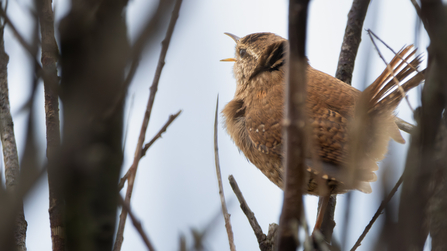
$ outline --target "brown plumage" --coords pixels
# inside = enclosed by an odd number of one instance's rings
[[[329,190],[331,194],[343,193],[350,189],[356,189],[368,193],[372,191],[369,183],[377,179],[373,171],[377,170],[377,162],[384,158],[390,137],[400,143],[405,143],[396,124],[393,112],[403,97],[401,90],[405,92],[418,85],[423,79],[423,74],[415,72],[420,62],[420,57],[414,57],[415,51],[410,45],[400,51],[390,63],[391,70],[387,67],[376,81],[363,92],[329,75],[308,66],[307,73],[307,94],[306,105],[308,122],[311,133],[309,139],[313,148],[309,150],[305,161],[308,167],[307,178],[307,194],[323,195]],[[282,126],[284,103],[285,78],[284,74],[287,45],[287,40],[272,33],[254,33],[241,38],[229,34],[236,42],[236,57],[222,61],[234,61],[234,73],[237,83],[235,96],[222,110],[228,132],[238,147],[253,164],[257,167],[274,183],[281,188],[283,187],[282,144]],[[352,159],[350,147],[358,147],[351,138],[355,137],[356,127],[355,118],[363,118],[365,123],[361,125],[367,136],[362,143],[361,162],[355,165],[354,183],[347,179],[349,172],[349,164]],[[312,152],[319,157],[319,164],[313,164]],[[327,187],[321,189],[319,180],[323,180]],[[396,88],[396,80],[401,83],[402,89]],[[404,62],[401,58],[405,59],[411,66]],[[406,82],[401,82],[409,78]]]

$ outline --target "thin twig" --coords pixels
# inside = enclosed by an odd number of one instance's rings
[[[159,138],[161,138],[162,133],[166,132],[167,127],[179,116],[182,111],[183,110],[179,110],[176,114],[170,115],[168,120],[165,124],[160,130],[152,139],[150,142],[146,143],[142,150],[141,157],[145,156],[145,155],[147,151],[154,142]]]
[[[232,188],[239,202],[240,202],[240,206],[242,210],[246,216],[254,232],[258,242],[261,251],[265,251],[272,250],[273,243],[271,242],[265,242],[268,240],[267,236],[263,233],[262,229],[259,224],[254,214],[251,210],[242,194],[236,181],[232,175],[229,176],[229,181]]]
[[[126,203],[130,204],[131,195],[133,190],[135,177],[139,162],[141,158],[143,144],[145,139],[145,136],[149,121],[154,101],[158,86],[159,81],[163,67],[165,63],[165,59],[175,25],[178,18],[181,4],[183,0],[177,0],[173,10],[171,18],[166,34],[166,36],[162,43],[162,47],[157,67],[152,85],[150,88],[150,95],[148,101],[147,106],[142,124],[138,141],[135,152],[133,163],[130,169],[131,171],[128,180],[128,184],[125,199]],[[126,210],[123,208],[121,213],[114,247],[112,251],[120,251],[122,246],[125,223],[126,223],[127,215]]]
[[[162,1],[160,0],[157,9],[154,14],[151,18],[146,24],[142,31],[139,35],[134,44],[131,51],[129,61],[130,61],[130,65],[128,73],[124,81],[124,85],[127,89],[132,81],[138,68],[141,57],[146,45],[150,43],[153,39],[157,37],[155,35],[161,27],[161,18],[166,14],[168,10],[171,5],[172,0],[168,0]],[[109,116],[115,112],[120,103],[122,103],[126,96],[126,92],[123,92],[121,96],[116,100],[114,105],[105,113],[105,117]]]
[[[133,46],[131,54],[131,60],[132,60],[129,72],[124,82],[127,87],[130,84],[134,76],[139,64],[141,54],[143,51],[149,39],[156,29],[158,24],[160,23],[160,19],[162,18],[164,13],[169,5],[169,1],[159,1],[158,7],[154,15],[151,19],[146,25]]]
[[[369,223],[365,228],[363,232],[352,248],[351,251],[355,251],[361,244],[361,243],[377,219],[382,213],[382,212],[388,203],[394,195],[399,187],[402,183],[403,179],[403,175],[402,175],[397,182],[386,198],[384,199],[378,209]]]
[[[30,55],[33,59],[35,57],[36,53],[37,46],[35,47],[28,44],[23,37],[18,31],[15,26],[11,21],[5,11],[0,6],[0,16],[2,16],[7,24],[8,24],[12,31],[14,35],[15,35],[19,42],[25,49]]]
[[[4,9],[3,10],[0,6],[0,16],[4,18],[5,21],[4,24],[7,24],[11,29],[13,33],[18,40],[19,42],[25,49],[29,54],[29,55],[33,60],[36,68],[36,72],[37,76],[42,76],[44,80],[45,78],[46,80],[46,76],[39,62],[36,57],[37,53],[38,46],[40,45],[39,41],[36,41],[37,45],[33,46],[27,43],[23,37],[18,31],[13,23],[12,23]],[[31,104],[27,104],[28,106]]]
[[[232,251],[236,251],[236,248],[234,243],[234,239],[230,218],[230,216],[227,210],[224,193],[222,182],[221,171],[219,162],[218,145],[218,108],[219,100],[217,96],[214,126],[214,151],[215,159],[216,173],[218,182],[220,199],[221,199],[222,211],[224,217],[226,230],[227,232],[229,242],[230,250]]]
[[[373,36],[378,40],[386,47],[396,56],[403,61],[411,68],[416,72],[419,73],[423,72],[421,71],[416,67],[414,66],[403,57],[399,54],[397,53],[386,43],[378,36],[371,30],[369,29],[367,29],[368,34]],[[378,46],[375,46],[378,51],[379,51],[377,47]]]
[[[138,232],[142,238],[148,249],[148,250],[153,251],[155,250],[146,233],[142,227],[141,223],[135,216],[130,208],[129,204],[125,202],[121,195],[119,195],[119,201],[121,205],[125,208],[131,219],[133,224]]]
[[[146,153],[149,148],[157,139],[161,138],[161,135],[165,132],[166,132],[168,126],[179,116],[182,111],[180,110],[178,113],[170,115],[168,120],[165,124],[159,131],[152,139],[149,143],[145,144],[145,145],[142,151],[140,159],[141,158],[142,158]],[[118,185],[119,190],[121,190],[123,187],[125,182],[128,178],[130,174],[131,171],[130,167],[129,169],[126,173],[120,180],[120,181]]]
[[[392,81],[394,81],[403,98],[407,101],[406,102],[413,113],[414,113],[414,110],[411,105],[405,92],[400,83],[397,79],[394,71],[385,59],[381,53],[374,40],[372,31],[368,29],[367,31],[374,46],[379,55],[379,56],[383,61],[388,69],[391,73],[392,77]],[[400,59],[404,61],[409,65],[411,66],[405,59],[401,58]],[[379,39],[381,42],[385,44],[382,40]],[[377,39],[377,36],[374,35]],[[386,45],[388,48],[390,47]]]

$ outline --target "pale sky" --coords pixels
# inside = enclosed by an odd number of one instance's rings
[[[288,1],[232,0],[222,1],[184,0],[166,59],[148,129],[147,142],[155,135],[171,114],[184,110],[180,116],[151,148],[140,163],[131,204],[133,210],[140,220],[157,250],[177,250],[180,233],[186,234],[191,245],[190,229],[203,229],[218,213],[220,218],[216,223],[205,242],[209,250],[229,250],[228,242],[223,221],[215,171],[213,145],[213,126],[216,95],[220,98],[219,112],[234,96],[235,82],[232,71],[232,63],[223,63],[218,60],[234,56],[234,41],[222,33],[229,32],[241,37],[254,32],[272,32],[287,38]],[[267,233],[269,223],[278,222],[282,201],[282,191],[261,174],[236,148],[220,122],[219,131],[219,149],[225,195],[227,199],[237,250],[258,250],[257,241],[227,181],[229,174],[234,175],[249,205],[254,212],[264,232]],[[310,4],[307,47],[307,55],[312,66],[331,75],[335,74],[339,54],[351,0],[314,0]],[[374,0],[371,4],[364,28],[370,28],[395,50],[414,42],[416,15],[411,2],[407,0]],[[132,111],[128,102],[126,112],[128,131],[123,168],[123,174],[131,164],[160,49],[161,36],[144,56],[128,94],[135,97]],[[24,133],[26,113],[19,113],[20,108],[28,98],[32,77],[29,58],[7,28],[5,36],[6,52],[10,55],[9,72],[9,81],[11,105],[20,155],[23,153]],[[28,223],[27,246],[29,251],[51,250],[51,243],[48,212],[48,194],[47,181],[43,179],[25,201],[25,212]],[[363,194],[357,191],[352,192],[351,216],[346,250],[350,249],[379,206],[381,201],[384,169],[377,171],[379,180],[372,184],[373,194]],[[364,31],[353,79],[353,86],[363,88],[366,74],[366,83],[371,83],[385,67]],[[129,2],[127,16],[130,37],[135,37],[142,23],[152,11],[153,1],[133,0]],[[25,37],[30,37],[31,21],[27,12],[30,0],[12,0],[9,5],[8,13],[14,23]],[[408,144],[402,145],[391,142],[389,155],[394,158],[385,160],[391,167],[387,172],[390,176],[385,184],[392,187],[402,172]],[[123,251],[146,250],[144,244],[128,219],[124,238]],[[45,142],[43,89],[40,85],[36,102],[38,130],[42,156],[44,156]],[[340,242],[346,195],[339,195],[336,213],[335,239]],[[369,250],[373,248],[381,225],[380,220],[374,226],[358,250]],[[306,213],[309,224],[314,226],[318,197],[306,196]],[[68,9],[67,0],[55,0],[57,23]],[[412,114],[405,103],[398,108],[398,116],[412,122]],[[427,39],[423,32],[419,51],[426,54]],[[418,105],[417,91],[412,91],[410,100],[414,108]],[[381,51],[389,59],[393,56],[382,46]],[[365,69],[365,60],[369,60],[370,69]],[[403,136],[408,141],[408,135],[403,132]]]

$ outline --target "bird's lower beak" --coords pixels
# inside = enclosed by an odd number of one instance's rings
[[[234,62],[238,61],[234,58],[228,58],[220,60],[222,62]]]

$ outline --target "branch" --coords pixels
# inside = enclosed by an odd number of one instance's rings
[[[414,110],[411,105],[405,92],[400,83],[397,79],[394,71],[389,64],[385,59],[381,53],[375,42],[373,38],[373,36],[377,38],[379,38],[372,31],[368,29],[367,31],[374,46],[379,56],[385,64],[386,66],[390,72],[392,77],[392,81],[393,81],[400,92],[403,98],[405,99],[408,106],[414,114]],[[394,52],[393,50],[380,39],[379,40]],[[411,66],[411,64],[405,60],[401,58],[401,59],[407,63],[407,65]],[[419,72],[418,70],[415,71]]]
[[[141,154],[141,158],[145,155],[150,146],[158,139],[161,138],[162,133],[166,132],[167,127],[179,116],[182,111],[181,110],[177,113],[172,115],[170,115],[168,120],[165,124],[159,131],[152,139],[149,143],[145,144]],[[118,185],[119,190],[121,190],[123,187],[125,182],[128,178],[130,174],[131,170],[130,167],[129,169],[126,173],[120,180],[119,184]]]
[[[32,45],[28,44],[23,37],[18,31],[15,26],[11,21],[8,16],[5,10],[0,7],[0,16],[4,18],[5,22],[3,23],[8,25],[11,29],[14,35],[18,40],[19,42],[29,54],[30,58],[32,59],[34,64],[35,70],[37,76],[41,76],[44,80],[45,79],[47,78],[41,66],[36,57],[38,51],[39,41],[36,41],[36,43]],[[28,106],[32,104],[27,104]]]
[[[410,0],[412,3],[415,9],[417,14],[419,17],[420,19],[421,17],[421,9],[416,0]]]
[[[354,68],[355,60],[361,40],[362,29],[364,21],[370,1],[371,0],[354,0],[350,11],[348,15],[348,19],[345,31],[344,39],[342,44],[337,68],[336,77],[337,78],[346,83],[351,84],[352,76]]]
[[[305,108],[306,92],[306,77],[307,61],[305,55],[306,29],[307,25],[307,16],[309,0],[290,0],[289,5],[289,42],[290,50],[288,64],[288,80],[286,84],[285,111],[285,116],[283,134],[283,139],[285,139],[285,159],[284,164],[285,168],[284,199],[280,220],[277,243],[279,251],[295,251],[299,245],[298,234],[299,223],[302,213],[302,205],[304,184],[305,168],[304,162],[305,158],[306,140],[306,134],[305,130],[306,126]]]
[[[446,162],[439,165],[442,169],[438,169],[436,153],[436,138],[439,133],[440,125],[445,114],[447,95],[446,87],[447,83],[447,50],[445,46],[447,42],[447,15],[444,5],[441,0],[421,0],[421,19],[430,38],[430,44],[428,48],[428,62],[425,76],[426,80],[421,98],[422,105],[416,114],[417,126],[413,133],[407,157],[404,175],[404,182],[402,190],[399,211],[398,231],[401,237],[396,244],[401,250],[422,249],[430,229],[428,222],[430,217],[427,213],[430,205],[430,197],[433,196],[434,178],[441,177],[437,172],[446,170]],[[445,241],[445,237],[434,234],[432,238],[433,250],[442,250],[442,248],[437,249],[437,243]]]
[[[135,216],[130,208],[130,205],[124,201],[120,194],[119,196],[119,202],[128,213],[131,219],[133,224],[142,238],[148,249],[148,250],[153,251],[155,250],[147,235],[142,227],[141,223]]]
[[[5,165],[5,176],[6,190],[9,194],[10,197],[17,188],[20,172],[19,162],[16,142],[13,125],[13,121],[10,110],[9,94],[7,76],[7,65],[9,61],[9,56],[6,54],[4,46],[4,25],[0,30],[0,134],[3,152],[3,156]],[[14,198],[20,203],[17,206],[16,211],[9,215],[14,221],[13,226],[14,231],[9,230],[7,234],[4,235],[5,241],[9,241],[14,240],[17,250],[26,250],[26,237],[27,223],[24,216],[22,200],[18,198]],[[2,213],[1,217],[7,218],[8,214],[0,211]],[[8,205],[6,199],[0,202],[1,204]],[[0,244],[4,244],[2,239],[0,236]]]
[[[410,123],[407,122],[397,117],[395,118],[395,122],[399,128],[401,130],[410,134],[411,134],[415,127],[415,126]]]
[[[37,59],[36,61],[35,56],[37,53],[37,45],[35,46],[29,45],[25,40],[20,34],[13,23],[11,21],[3,8],[0,7],[0,16],[4,18],[5,22],[5,24],[8,24],[16,38],[17,38],[19,42],[25,49],[30,55],[31,59],[32,57],[37,63]]]
[[[351,84],[355,61],[360,43],[361,41],[362,29],[370,1],[371,0],[354,0],[349,13],[343,41],[341,48],[336,74],[336,78],[348,84]],[[336,196],[331,196],[329,201],[328,208],[325,212],[324,218],[321,227],[321,231],[326,242],[331,243],[332,239],[333,230],[335,226],[334,214],[336,203]],[[323,199],[320,196],[319,206]],[[347,223],[348,219],[346,216],[345,220]],[[346,235],[346,230],[342,233]]]
[[[152,40],[158,36],[153,35],[156,34],[160,28],[162,23],[161,20],[166,14],[172,4],[173,0],[159,0],[157,9],[154,14],[151,18],[146,24],[142,31],[137,38],[135,43],[132,48],[129,59],[130,63],[129,71],[124,81],[124,85],[127,89],[132,81],[138,68],[141,56],[144,50],[146,45]],[[125,98],[127,93],[123,92],[121,96],[115,101],[115,105],[111,107],[105,115],[107,117],[116,112],[117,107]]]
[[[218,102],[219,100],[217,96],[214,126],[214,149],[215,159],[216,173],[218,182],[220,199],[221,199],[222,208],[222,212],[224,217],[226,230],[227,232],[229,242],[230,250],[232,251],[236,251],[236,248],[234,243],[234,239],[230,218],[230,216],[227,210],[222,182],[220,164],[219,165],[218,144],[218,127],[217,129],[218,123]]]
[[[361,243],[375,222],[382,213],[386,206],[394,195],[399,187],[402,183],[403,179],[403,175],[402,175],[397,182],[386,198],[384,199],[369,223],[365,228],[363,232],[356,242],[354,246],[351,249],[351,251],[355,251],[359,246],[360,248]]]
[[[159,81],[163,67],[165,63],[165,59],[175,25],[178,18],[181,4],[183,0],[177,0],[173,10],[171,18],[168,29],[167,28],[166,36],[162,43],[162,48],[160,54],[159,60],[152,85],[149,90],[151,90],[146,109],[138,141],[135,152],[134,160],[132,165],[130,168],[131,172],[129,176],[127,190],[125,198],[125,202],[129,204],[133,189],[136,172],[138,167],[139,161],[141,159],[142,149],[145,138],[146,131],[148,126],[153,105],[158,86]],[[123,207],[120,217],[119,224],[114,247],[112,251],[117,251],[121,250],[123,240],[124,228],[127,216],[126,210]]]
[[[52,8],[52,0],[37,0],[36,5],[38,8],[38,14],[40,22],[40,26],[42,45],[42,52],[41,61],[43,70],[47,76],[44,80],[45,100],[45,114],[46,124],[47,146],[47,155],[48,161],[55,161],[55,155],[60,146],[60,131],[59,108],[57,90],[58,86],[57,65],[57,61],[59,57],[59,50],[54,35],[54,14]],[[50,219],[51,235],[53,251],[61,251],[65,250],[65,237],[64,235],[65,229],[63,217],[63,199],[59,189],[56,185],[57,175],[51,167],[48,171],[49,195],[49,215]]]
[[[273,250],[274,238],[270,238],[263,233],[261,228],[254,214],[249,207],[239,188],[237,183],[233,176],[234,175],[229,175],[229,181],[231,186],[237,198],[240,203],[240,207],[246,216],[254,232],[258,242],[261,251],[269,251]],[[273,233],[268,235],[273,237]]]
[[[146,143],[142,151],[141,157],[145,156],[145,155],[147,151],[154,142],[159,138],[161,138],[161,134],[165,132],[166,132],[167,127],[179,116],[182,111],[181,110],[176,113],[177,114],[170,115],[169,119],[156,135],[154,136],[150,142]]]

